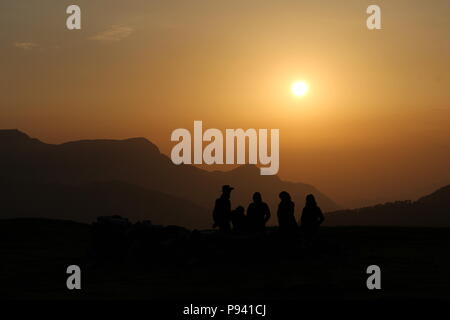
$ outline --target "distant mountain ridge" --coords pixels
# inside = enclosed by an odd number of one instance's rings
[[[434,192],[415,201],[409,201],[411,200],[392,202],[373,206],[350,210],[344,210],[328,213],[326,216],[326,225],[333,226],[365,226],[372,225],[387,226],[410,226],[433,227],[450,227],[450,184]]]
[[[215,200],[220,194],[221,185],[230,184],[236,188],[232,196],[232,206],[242,205],[247,206],[254,191],[262,192],[263,197],[269,204],[274,215],[278,201],[278,193],[283,190],[290,192],[296,203],[298,212],[303,205],[305,194],[314,193],[324,211],[337,210],[339,206],[311,185],[301,183],[285,182],[274,176],[261,176],[257,167],[250,165],[242,166],[227,172],[216,171],[211,172],[189,165],[175,166],[168,157],[160,152],[157,146],[144,138],[134,138],[122,140],[85,140],[68,142],[56,145],[44,143],[27,135],[19,130],[0,130],[0,151],[2,149],[0,178],[14,184],[33,186],[52,185],[54,189],[63,194],[70,187],[78,187],[81,194],[86,193],[91,183],[102,183],[104,188],[112,183],[116,189],[138,187],[154,197],[157,192],[160,200],[162,194],[172,197],[173,201],[167,202],[159,209],[165,212],[163,216],[155,210],[144,210],[151,220],[172,221],[166,217],[171,211],[175,225],[184,207],[196,208],[198,213],[190,211],[183,214],[196,216],[184,220],[189,226],[210,224],[210,213]],[[86,221],[81,211],[79,220]],[[129,203],[133,197],[129,196],[125,202]],[[111,191],[119,198],[121,193]],[[119,188],[117,182],[124,183]],[[89,195],[83,198],[88,202]],[[2,216],[8,213],[0,212]]]
[[[64,185],[56,183],[27,183],[4,180],[0,180],[0,191],[2,195],[1,218],[38,217],[69,220],[88,223],[95,221],[98,216],[113,215],[122,215],[133,221],[150,220],[156,224],[171,225],[177,224],[190,227],[209,227],[207,222],[208,212],[203,208],[191,202],[156,191],[117,181],[92,183],[77,185]]]

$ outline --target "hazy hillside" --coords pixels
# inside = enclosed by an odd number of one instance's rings
[[[203,208],[186,200],[155,191],[121,182],[101,182],[72,186],[53,183],[40,184],[0,181],[0,191],[2,195],[0,218],[34,217],[57,218],[89,223],[95,220],[97,216],[108,215],[119,215],[124,216],[134,221],[141,220],[150,220],[154,223],[166,225],[179,225],[189,227],[210,227],[210,213]]]
[[[120,181],[163,193],[196,204],[209,212],[215,200],[220,193],[221,185],[230,184],[236,187],[232,200],[233,206],[242,205],[247,206],[254,191],[260,191],[274,211],[278,202],[277,194],[284,189],[292,194],[298,208],[302,207],[305,194],[315,193],[321,206],[326,211],[335,210],[339,207],[331,200],[313,187],[306,184],[281,181],[277,176],[261,176],[256,166],[243,166],[229,172],[210,172],[188,165],[175,166],[167,156],[163,155],[155,145],[143,138],[135,138],[123,140],[89,140],[70,142],[58,145],[47,144],[32,138],[17,130],[0,130],[0,146],[2,153],[0,160],[1,171],[0,176],[10,181],[19,181],[24,184],[28,183],[33,184],[85,185],[94,182]],[[178,211],[178,207],[172,207],[170,202],[167,209]],[[199,218],[204,214],[198,212]]]
[[[351,210],[344,210],[328,213],[326,217],[326,225],[333,226],[356,226],[377,225],[384,226],[388,225],[393,226],[422,226],[445,227],[450,226],[450,185],[440,189],[429,195],[425,196],[414,202],[408,200],[382,204],[374,206]]]

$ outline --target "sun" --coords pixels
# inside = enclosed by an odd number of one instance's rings
[[[298,82],[294,82],[291,87],[292,94],[298,97],[302,97],[306,95],[308,93],[309,89],[309,88],[308,84],[304,81],[296,81]]]

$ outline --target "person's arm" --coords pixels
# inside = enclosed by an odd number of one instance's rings
[[[213,226],[211,227],[215,228],[217,227],[218,215],[217,208],[218,206],[217,201],[216,199],[215,204],[213,211]]]
[[[324,215],[323,214],[321,209],[319,208],[321,207],[318,207],[319,225],[323,223],[325,219]]]
[[[231,211],[232,213],[231,206],[231,202],[229,199],[227,202],[226,214],[226,218],[229,220],[231,220]]]
[[[250,203],[247,208],[246,215],[248,217],[252,218],[253,216],[253,207],[251,203]]]
[[[265,222],[269,222],[268,221],[271,217],[270,209],[266,203],[266,211],[265,218]]]
[[[299,214],[298,224],[300,225],[303,221],[304,209],[302,209]]]

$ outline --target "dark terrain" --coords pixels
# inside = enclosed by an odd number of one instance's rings
[[[0,296],[12,299],[145,299],[182,300],[207,299],[216,300],[245,299],[292,300],[349,300],[450,299],[450,185],[415,201],[401,201],[352,210],[342,210],[331,200],[311,185],[282,181],[276,176],[260,176],[256,166],[243,166],[228,172],[209,172],[189,165],[176,166],[150,142],[145,139],[75,141],[58,145],[47,144],[16,130],[0,130],[1,166],[0,181]],[[247,206],[254,191],[260,191],[272,212],[271,225],[277,224],[276,213],[279,191],[286,190],[293,196],[297,220],[304,203],[305,194],[313,193],[326,218],[318,240],[309,248],[300,237],[282,238],[275,227],[270,227],[265,235],[224,235],[210,230],[214,201],[225,183],[235,187],[231,199],[233,208],[239,205]],[[66,268],[74,263],[82,268],[82,291],[69,291],[66,287]],[[366,268],[371,265],[381,266],[382,291],[369,291],[366,286]],[[118,215],[130,220],[123,231],[105,228],[96,217]]]
[[[2,259],[0,277],[0,294],[4,297],[16,299],[182,299],[192,301],[197,298],[210,299],[313,299],[360,299],[364,300],[417,298],[426,299],[450,299],[450,229],[440,228],[347,227],[322,228],[319,241],[311,248],[303,248],[298,241],[280,241],[272,228],[266,238],[234,236],[223,239],[207,232],[194,243],[192,233],[185,240],[159,244],[160,251],[151,250],[140,252],[142,259],[137,261],[129,256],[108,260],[93,259],[90,253],[92,246],[92,230],[90,225],[66,221],[39,219],[0,220],[0,255]],[[71,264],[79,264],[82,269],[82,291],[70,291],[66,289],[66,267]],[[380,265],[382,272],[382,290],[374,292],[366,289],[366,267],[373,264]]]
[[[274,211],[279,200],[278,193],[283,190],[289,191],[298,204],[302,205],[306,194],[313,192],[325,211],[340,209],[338,205],[314,187],[308,184],[283,181],[277,176],[261,176],[258,168],[253,165],[245,165],[226,172],[217,171],[211,172],[189,165],[174,165],[168,157],[160,152],[157,146],[144,138],[134,138],[122,140],[86,140],[69,142],[57,145],[45,143],[33,138],[18,130],[0,130],[0,168],[0,192],[9,193],[4,204],[7,209],[0,212],[0,218],[37,217],[67,218],[75,221],[88,222],[95,220],[96,216],[103,214],[119,214],[135,219],[145,218],[163,223],[182,225],[186,227],[205,228],[210,227],[210,213],[215,200],[220,194],[222,185],[229,184],[235,187],[232,204],[247,206],[254,192],[260,191],[266,201]],[[101,207],[102,212],[96,213],[91,207]],[[52,193],[62,197],[65,203],[52,196]],[[184,216],[180,222],[180,213]],[[10,198],[13,189],[15,194]]]
[[[327,213],[326,226],[385,226],[450,227],[450,185],[416,201],[400,201],[352,210],[340,210],[338,205],[311,185],[284,181],[275,176],[260,176],[258,167],[245,165],[226,172],[209,172],[190,165],[177,166],[153,144],[142,137],[123,140],[87,140],[70,142],[57,145],[43,143],[17,130],[0,130],[0,168],[0,192],[2,196],[2,208],[0,218],[12,218],[27,217],[65,219],[88,223],[101,215],[123,215],[134,221],[149,220],[159,224],[173,224],[191,228],[211,228],[211,214],[214,201],[219,195],[222,185],[229,184],[235,187],[232,197],[233,208],[239,205],[247,206],[254,192],[259,190],[270,207],[274,217],[279,200],[278,195],[283,189],[291,194],[298,210],[303,207],[305,196],[310,193],[314,194],[322,210]]]
[[[374,206],[367,207],[350,210],[344,210],[328,213],[325,224],[329,226],[380,226],[435,227],[450,227],[450,184],[438,190],[415,201],[399,201],[381,204]]]

